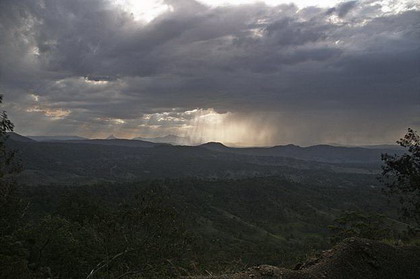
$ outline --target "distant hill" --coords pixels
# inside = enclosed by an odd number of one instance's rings
[[[268,147],[259,147],[255,148],[251,147],[247,148],[236,148],[228,147],[220,143],[212,142],[201,145],[200,147],[215,151],[258,156],[266,156],[287,157],[296,159],[330,163],[372,163],[379,162],[382,153],[399,154],[403,151],[400,149],[372,148],[352,147],[342,147],[326,145],[318,145],[306,147],[302,147],[292,144],[280,146]]]
[[[157,143],[164,143],[176,145],[190,145],[191,143],[191,139],[187,137],[181,137],[174,135],[166,135],[168,136],[158,137],[154,137],[150,138],[146,137],[136,137],[132,139],[135,140],[139,140],[152,142]]]
[[[87,140],[87,138],[82,137],[78,136],[74,136],[68,135],[70,136],[28,136],[28,138],[29,138],[36,141],[43,142],[60,141],[79,140]]]
[[[217,151],[221,151],[221,152],[225,151],[229,151],[234,152],[234,148],[232,148],[228,147],[223,144],[219,142],[208,142],[203,144],[199,146],[201,147],[210,150]]]
[[[364,145],[359,147],[374,149],[382,149],[399,150],[403,150],[403,147],[400,146],[396,144],[393,145],[389,144],[386,144],[382,145]]]
[[[174,135],[166,135],[168,136],[158,137],[146,138],[138,137],[131,139],[138,141],[145,141],[155,143],[163,143],[177,145],[189,145],[191,142],[190,138],[186,137],[181,137]],[[91,140],[84,137],[69,135],[67,136],[27,136],[27,138],[40,142],[68,141],[86,141]],[[111,134],[105,140],[124,140],[126,141],[130,139],[118,139],[115,135]]]
[[[100,145],[113,146],[128,147],[147,148],[156,146],[157,144],[151,142],[136,140],[137,141],[125,139],[116,139],[108,138],[106,139],[99,139],[77,140],[73,140],[63,141],[63,143],[76,144],[89,144]]]
[[[119,139],[112,134],[105,139],[107,140],[114,140]]]
[[[7,136],[10,138],[8,139],[19,142],[33,142],[34,140],[28,137],[23,136],[18,134],[14,132],[10,132],[6,134],[8,135]]]

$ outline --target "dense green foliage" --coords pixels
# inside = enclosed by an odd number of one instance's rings
[[[23,223],[14,235],[16,245],[13,254],[20,264],[9,272],[27,273],[30,277],[77,278],[107,278],[116,278],[124,274],[128,276],[150,278],[164,278],[181,275],[214,273],[234,271],[257,264],[269,264],[290,266],[316,251],[330,247],[328,226],[345,210],[365,210],[393,214],[393,210],[389,207],[377,188],[356,185],[363,181],[374,183],[374,178],[366,175],[354,175],[340,178],[323,176],[300,183],[281,177],[253,178],[234,180],[212,180],[192,179],[158,180],[128,183],[69,186],[54,185],[22,187],[20,191],[22,199],[30,201],[30,207]]]
[[[407,134],[397,142],[401,146],[406,149],[406,153],[400,156],[396,155],[383,154],[382,159],[384,163],[382,175],[387,186],[386,193],[392,196],[398,196],[402,206],[403,216],[416,221],[418,226],[420,223],[420,137],[413,129],[408,129]]]

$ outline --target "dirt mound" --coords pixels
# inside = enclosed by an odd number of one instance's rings
[[[287,269],[264,265],[251,268],[244,272],[231,275],[214,276],[206,277],[194,277],[192,278],[221,279],[245,279],[243,278],[266,279],[307,279],[330,278],[344,279],[395,278],[407,279],[412,278],[420,278],[420,247],[396,247],[379,242],[357,238],[350,238],[345,240],[330,250],[324,251],[320,257],[296,266],[295,270]]]

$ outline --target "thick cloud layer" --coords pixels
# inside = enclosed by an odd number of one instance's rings
[[[270,145],[289,142],[301,144],[329,143],[358,144],[391,142],[400,137],[407,127],[419,128],[420,106],[420,1],[369,0],[342,2],[332,7],[298,7],[292,4],[271,6],[261,3],[231,6],[210,6],[191,0],[165,1],[163,12],[149,22],[139,20],[127,7],[112,1],[98,0],[67,0],[23,1],[1,0],[0,8],[0,93],[4,95],[7,109],[19,132],[26,134],[76,134],[93,137],[102,137],[112,133],[122,137],[151,136],[173,133],[183,136],[187,135],[197,140],[213,140],[250,145]]]

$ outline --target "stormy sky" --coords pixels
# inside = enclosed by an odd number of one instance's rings
[[[111,134],[123,138],[160,136],[170,134],[190,137],[195,141],[220,141],[228,144],[260,146],[291,143],[303,145],[326,143],[353,145],[393,143],[410,127],[420,130],[420,0],[302,1],[269,0],[265,1],[239,0],[235,1],[153,0],[0,0],[0,94],[4,94],[4,105],[18,132],[25,135],[77,135],[101,139]]]

